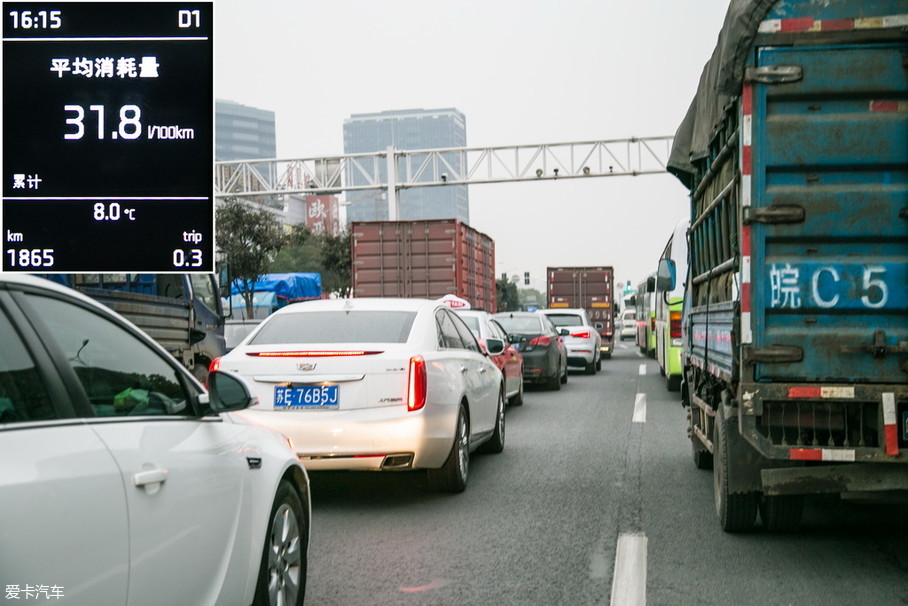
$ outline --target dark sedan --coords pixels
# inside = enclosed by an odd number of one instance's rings
[[[544,314],[537,312],[504,312],[493,316],[513,339],[523,357],[524,363],[523,377],[525,382],[540,383],[556,391],[568,380],[566,348],[558,331],[552,323]]]

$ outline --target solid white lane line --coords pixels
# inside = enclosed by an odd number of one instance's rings
[[[638,370],[639,375],[646,375],[646,364],[641,364],[639,367],[639,372]]]
[[[647,537],[642,534],[628,534],[624,533],[619,535],[617,545],[610,603],[614,606],[646,606],[647,544]]]
[[[646,395],[643,393],[637,393],[636,396],[632,421],[636,423],[642,423],[646,422]]]

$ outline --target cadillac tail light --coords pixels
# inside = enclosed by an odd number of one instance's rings
[[[408,381],[407,406],[408,411],[416,411],[421,409],[425,406],[427,394],[427,377],[426,362],[422,356],[417,355],[410,358],[409,366]]]

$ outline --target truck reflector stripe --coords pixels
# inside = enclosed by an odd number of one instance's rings
[[[894,456],[899,455],[897,418],[895,400],[895,394],[891,392],[882,394],[882,401],[885,443],[887,455]]]
[[[770,19],[762,21],[757,32],[766,34],[845,31],[902,27],[908,24],[908,14],[892,15],[866,18],[817,20],[811,17],[780,19]]]
[[[852,449],[831,449],[809,448],[792,448],[789,452],[789,460],[810,461],[839,462],[855,462],[855,451]]]
[[[874,100],[870,102],[870,112],[903,112],[908,111],[908,102],[893,100]]]
[[[788,388],[788,397],[792,399],[817,398],[842,399],[853,399],[855,395],[853,386],[797,386]]]

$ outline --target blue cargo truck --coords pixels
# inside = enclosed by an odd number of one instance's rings
[[[703,71],[696,96],[675,137],[668,168],[690,189],[689,269],[685,278],[668,260],[660,263],[657,279],[665,290],[679,280],[686,282],[682,335],[683,401],[689,408],[689,434],[697,467],[713,468],[716,510],[724,531],[749,531],[759,516],[766,530],[791,531],[799,526],[806,494],[908,490],[908,12],[904,0],[732,0],[715,51]]]

